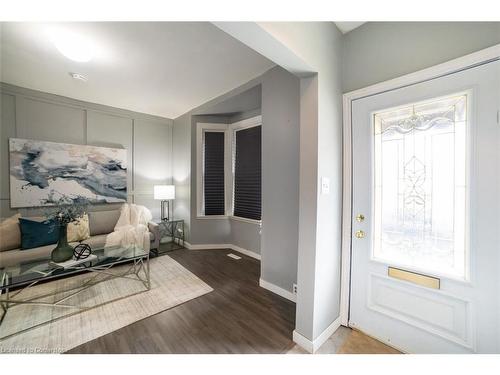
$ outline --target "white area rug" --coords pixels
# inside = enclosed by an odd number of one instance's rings
[[[134,280],[118,279],[106,281],[96,285],[72,298],[71,302],[86,306],[93,306],[120,297],[125,297],[132,293],[136,294],[75,315],[65,317],[58,320],[5,339],[0,339],[0,353],[61,353],[142,319],[168,309],[212,291],[211,287],[171,258],[165,255],[150,260],[152,290],[137,293],[145,289],[142,283]],[[0,337],[4,337],[11,333],[30,326],[37,322],[48,321],[50,317],[56,317],[67,313],[66,309],[52,307],[19,305],[8,310],[0,329]],[[78,285],[91,276],[87,273],[73,277],[58,280],[33,287],[29,292],[38,295],[56,288],[66,288],[71,284]],[[113,270],[125,269],[126,265],[122,265]]]

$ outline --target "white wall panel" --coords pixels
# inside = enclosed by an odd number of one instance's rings
[[[152,194],[154,184],[170,184],[172,175],[171,171],[172,153],[172,125],[153,121],[135,120],[134,125],[134,192],[138,194]]]
[[[89,110],[87,113],[87,144],[92,145],[106,147],[123,148],[127,150],[127,191],[130,196],[133,192],[133,120],[131,119]]]
[[[85,113],[84,109],[74,107],[66,105],[61,105],[46,101],[19,96],[17,96],[16,122],[17,132],[17,137],[22,138],[47,141],[76,144],[85,144]]]

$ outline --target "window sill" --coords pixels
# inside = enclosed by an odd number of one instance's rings
[[[197,214],[196,219],[201,219],[203,220],[210,219],[208,220],[213,219],[219,220],[222,219],[227,219],[230,217],[226,215],[198,215]]]
[[[262,223],[262,221],[260,220],[250,219],[241,217],[233,216],[228,217],[232,220],[244,222],[252,224],[261,225]]]
[[[258,225],[262,225],[262,221],[261,220],[257,220],[240,217],[235,216],[221,215],[198,215],[197,214],[196,219],[207,220],[217,220],[230,219],[236,221],[244,222],[246,223]]]

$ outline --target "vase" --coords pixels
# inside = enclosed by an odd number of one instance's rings
[[[67,224],[60,224],[59,229],[59,237],[57,245],[51,253],[51,260],[57,263],[67,261],[73,257],[73,247],[68,243],[67,238]]]

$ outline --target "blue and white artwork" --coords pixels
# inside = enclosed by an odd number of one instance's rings
[[[32,140],[11,138],[9,142],[10,164],[10,184],[11,208],[49,206],[62,196],[71,197],[85,197],[94,203],[104,203],[127,202],[127,169],[126,150],[122,149],[58,143]]]

